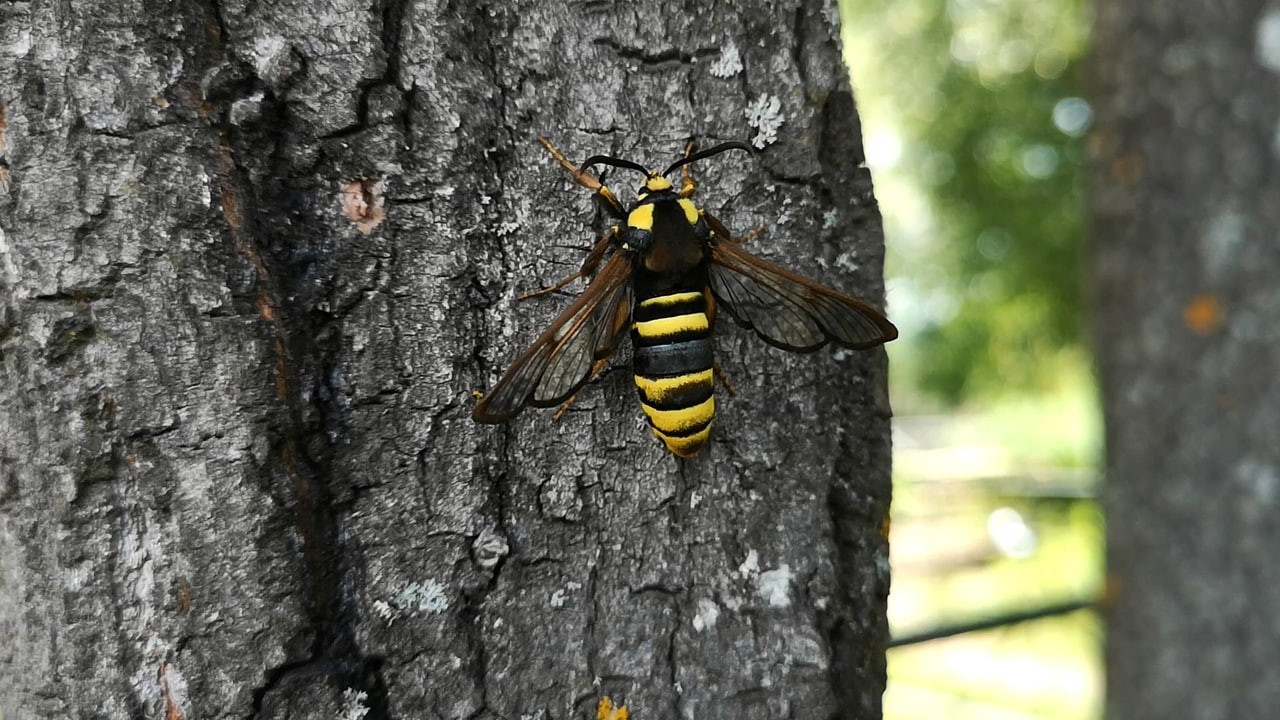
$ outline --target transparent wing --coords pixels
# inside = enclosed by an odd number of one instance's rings
[[[740,326],[753,329],[766,342],[786,350],[804,352],[815,350],[829,341],[846,348],[863,349],[882,344],[896,338],[898,334],[896,327],[874,308],[865,302],[842,294],[763,260],[724,242],[713,242],[708,270],[709,284],[716,299]]]
[[[499,423],[514,417],[524,406],[547,407],[562,403],[586,383],[595,362],[611,355],[628,328],[631,306],[630,276],[631,264],[626,256],[617,254],[607,261],[588,287],[509,368],[494,388],[479,401],[473,412],[473,420],[484,423]]]

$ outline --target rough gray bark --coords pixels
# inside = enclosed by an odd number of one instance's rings
[[[758,162],[729,157],[701,166],[701,201],[741,231],[763,222],[771,228],[754,250],[865,297],[881,298],[881,233],[829,3],[738,2],[713,4],[497,2],[477,7],[424,2],[8,2],[0,10],[0,663],[2,717],[338,718],[592,718],[601,695],[624,699],[635,718],[878,718],[884,671],[889,443],[882,353],[787,355],[732,329],[719,336],[718,352],[740,395],[723,399],[712,446],[694,461],[679,463],[646,434],[628,372],[605,373],[560,424],[534,411],[498,429],[471,423],[472,389],[484,388],[565,301],[513,304],[513,297],[568,273],[591,243],[589,200],[533,141],[546,134],[575,160],[604,151],[665,164],[694,136],[706,142],[750,135],[743,109],[764,95],[779,97],[784,124]],[[743,69],[717,65],[738,48]]]
[[[1280,224],[1280,138],[1276,133],[1280,97],[1280,7],[1256,0],[1203,3],[1127,0],[1100,4],[1095,55],[1097,118],[1092,273],[1107,434],[1108,558],[1115,591],[1108,609],[1108,716],[1116,718],[1251,718],[1272,716],[1280,702],[1280,629],[1275,611],[1280,603],[1280,441],[1280,325],[1280,248],[1275,233]]]

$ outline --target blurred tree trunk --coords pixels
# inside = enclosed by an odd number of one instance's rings
[[[1202,3],[1127,0],[1099,5],[1095,64],[1097,125],[1092,267],[1099,358],[1107,426],[1107,491],[1109,565],[1115,588],[1108,614],[1108,716],[1115,718],[1253,718],[1273,716],[1280,703],[1280,630],[1275,610],[1280,607],[1280,453],[1280,282],[1280,160],[1276,120],[1280,113],[1280,8],[1257,0]]]
[[[0,641],[0,714],[4,717],[587,718],[606,693],[627,702],[635,719],[878,718],[884,671],[889,443],[883,353],[787,355],[727,328],[717,346],[740,395],[723,400],[712,447],[681,464],[646,434],[628,372],[605,373],[560,424],[535,411],[497,429],[470,421],[472,399],[565,303],[565,297],[516,305],[512,298],[575,269],[592,240],[590,200],[533,140],[547,134],[573,159],[613,152],[658,166],[676,158],[691,135],[707,142],[748,136],[747,106],[777,97],[778,139],[757,160],[729,156],[701,166],[702,200],[740,232],[762,222],[771,228],[754,249],[864,297],[881,298],[881,231],[829,4],[738,1],[715,4],[496,2],[477,8],[425,2],[98,2],[5,4],[0,10]]]

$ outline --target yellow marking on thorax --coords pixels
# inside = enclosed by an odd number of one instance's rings
[[[669,180],[660,176],[651,176],[645,180],[645,189],[651,192],[658,192],[671,189],[673,187]]]
[[[656,409],[642,402],[641,407],[650,420],[654,427],[666,433],[677,433],[710,421],[714,415],[715,399],[713,395],[703,402],[688,408],[666,410]]]
[[[702,312],[697,312],[633,323],[633,327],[640,336],[647,339],[665,337],[686,331],[705,331],[710,328],[706,314]]]
[[[700,212],[693,202],[686,198],[682,198],[677,201],[684,211],[686,218],[691,225],[696,225],[700,216]]]
[[[676,293],[650,298],[645,300],[640,303],[640,307],[648,307],[674,305],[692,300],[703,298],[703,293],[695,291]]]
[[[643,392],[644,397],[656,402],[661,402],[667,397],[678,393],[691,386],[708,385],[713,384],[713,370],[709,368],[706,370],[673,377],[655,378],[647,378],[638,375],[634,376],[635,384]]]
[[[694,456],[707,442],[711,429],[709,424],[706,428],[692,435],[685,437],[675,437],[666,435],[653,427],[652,431],[653,435],[663,442],[669,451],[678,456],[686,458]]]
[[[627,220],[628,226],[643,230],[652,230],[653,222],[654,208],[653,204],[646,203],[638,206],[629,213]]]

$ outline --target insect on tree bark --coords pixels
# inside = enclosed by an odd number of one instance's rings
[[[513,298],[569,274],[592,245],[591,206],[534,139],[545,134],[575,157],[605,153],[657,164],[683,152],[686,142],[754,141],[760,152],[700,168],[700,201],[737,232],[764,224],[750,251],[880,306],[882,236],[831,6],[820,3],[639,4],[498,2],[482,5],[196,2],[135,6],[102,0],[58,5],[11,3],[0,9],[0,627],[0,713],[5,717],[289,717],[590,718],[606,694],[637,718],[876,718],[884,682],[889,442],[884,354],[826,351],[798,357],[763,345],[748,331],[716,331],[716,354],[739,393],[716,408],[717,434],[694,460],[678,461],[648,437],[629,373],[605,370],[558,423],[531,413],[496,429],[471,422],[472,395],[570,299],[560,294],[516,305]]]

